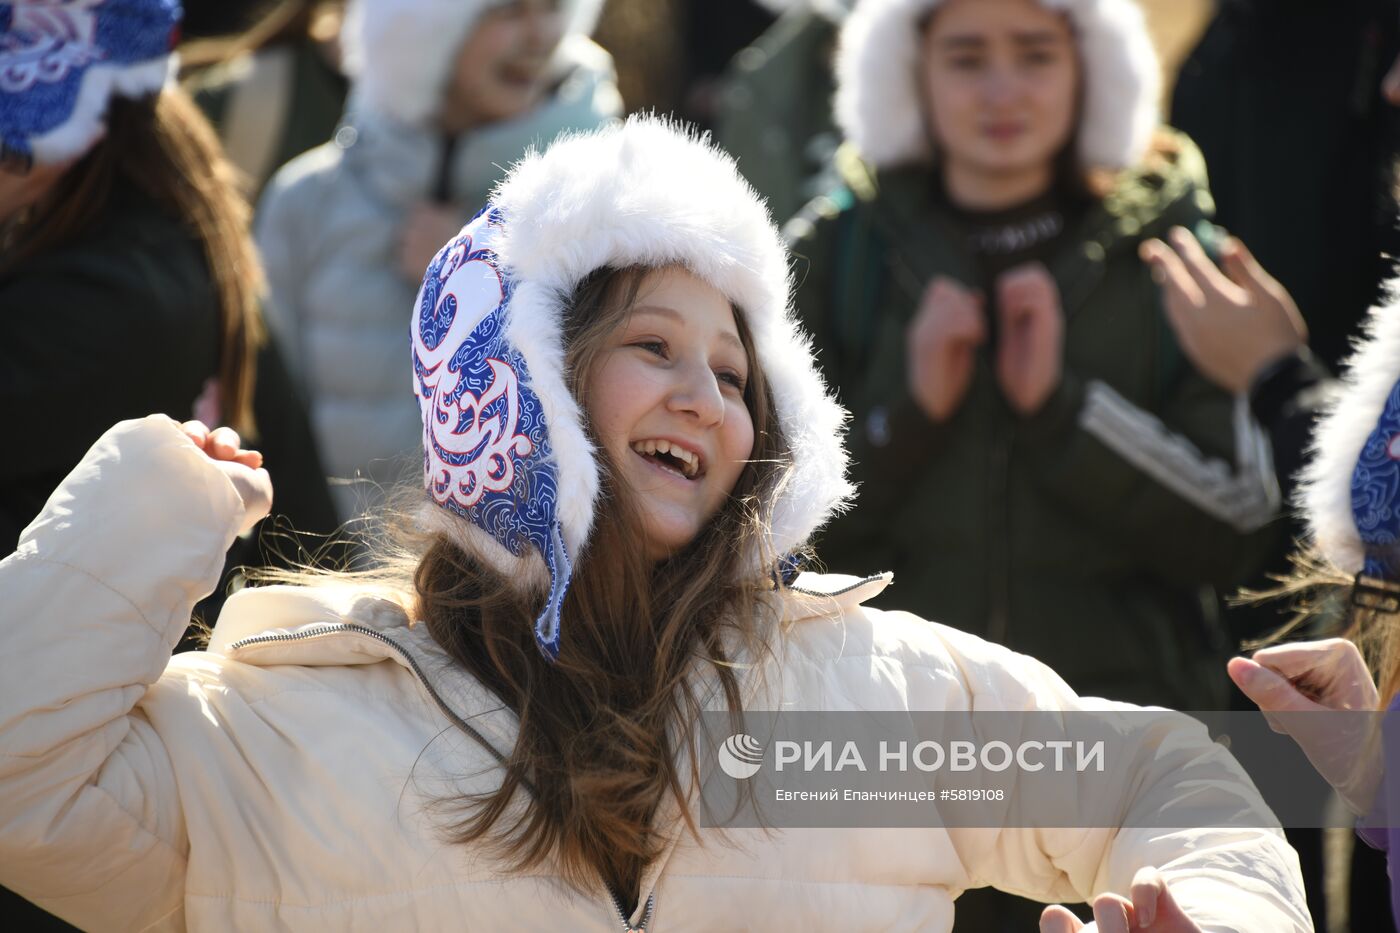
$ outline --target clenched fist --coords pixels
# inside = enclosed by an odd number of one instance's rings
[[[244,534],[270,513],[273,496],[271,481],[268,472],[262,468],[263,458],[259,451],[242,449],[239,435],[229,427],[220,427],[211,431],[204,423],[196,420],[183,423],[180,428],[190,440],[208,456],[230,481],[243,502],[244,514],[239,531]]]
[[[906,334],[908,387],[912,397],[929,418],[936,422],[944,422],[955,413],[966,395],[974,371],[976,350],[986,339],[987,333],[983,297],[946,277],[937,277],[926,290],[917,313]]]
[[[1062,369],[1064,322],[1058,288],[1047,269],[1041,263],[1031,263],[1011,269],[1003,274],[996,283],[999,335],[996,363],[997,380],[1007,401],[1019,415],[1030,416],[1038,412],[1061,381]]]

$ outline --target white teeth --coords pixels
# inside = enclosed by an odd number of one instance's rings
[[[687,478],[694,478],[698,473],[700,464],[698,455],[680,446],[665,440],[646,440],[635,442],[631,445],[632,449],[642,455],[667,454],[679,461],[682,465],[683,475]]]

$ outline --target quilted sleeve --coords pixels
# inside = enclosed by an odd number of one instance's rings
[[[0,883],[84,929],[181,928],[187,843],[178,788],[165,744],[137,705],[161,675],[198,599],[214,589],[244,509],[235,488],[166,416],[119,423],[96,443],[22,535],[18,550],[0,564]]]

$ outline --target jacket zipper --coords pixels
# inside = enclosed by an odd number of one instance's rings
[[[621,923],[623,933],[646,933],[650,924],[653,912],[655,900],[654,892],[648,896],[641,920],[636,927],[631,925],[622,900],[618,893],[612,886],[608,884],[608,890]]]
[[[1012,512],[1009,501],[1011,493],[1010,466],[1012,440],[1005,424],[994,427],[992,458],[989,482],[991,514],[988,525],[992,538],[989,557],[989,606],[988,641],[1004,645],[1008,636],[1011,568],[1010,544],[1012,532],[1010,525]]]
[[[403,658],[443,714],[493,755],[501,766],[506,766],[506,759],[482,734],[459,716],[445,701],[433,686],[414,657],[399,643],[378,631],[364,626],[348,623],[336,623],[322,626],[306,632],[256,636],[240,639],[230,644],[229,650],[234,651],[251,645],[306,640],[332,634],[353,633],[367,636],[388,646]],[[637,927],[630,926],[628,917],[623,911],[623,903],[617,892],[608,884],[607,889],[620,919],[623,933],[645,933],[650,923],[655,901],[654,891],[648,897],[642,919]]]
[[[323,626],[313,630],[299,633],[286,633],[250,637],[233,642],[228,648],[232,651],[251,645],[306,640],[331,634],[354,633],[370,637],[390,647],[403,658],[443,714],[490,752],[502,766],[506,765],[506,759],[481,733],[456,714],[432,685],[415,658],[400,644],[378,631],[367,627],[348,623],[336,623]]]

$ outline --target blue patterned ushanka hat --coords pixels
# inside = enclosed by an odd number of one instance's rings
[[[173,53],[182,13],[178,0],[14,0],[0,5],[0,161],[24,167],[62,162],[83,155],[102,134],[109,101],[114,94],[136,99],[156,92],[173,80],[175,65]]]
[[[1333,566],[1344,572],[1400,584],[1400,331],[1400,305],[1392,301],[1371,311],[1364,333],[1346,364],[1341,387],[1314,432],[1312,458],[1302,475],[1300,499],[1316,547]]]
[[[791,474],[772,504],[766,553],[783,556],[799,548],[853,493],[845,477],[844,410],[831,398],[818,375],[807,338],[792,315],[787,251],[760,198],[739,175],[732,159],[702,139],[659,118],[634,117],[617,126],[562,138],[543,152],[532,152],[513,168],[484,210],[435,256],[418,295],[412,320],[413,386],[423,420],[424,482],[429,501],[421,521],[520,586],[546,598],[534,632],[542,653],[555,659],[562,643],[559,614],[574,566],[587,545],[599,494],[600,469],[579,404],[568,388],[562,330],[568,302],[584,278],[602,268],[682,266],[726,296],[746,321],[792,458]],[[755,553],[751,570],[769,574]]]
[[[427,271],[418,299],[412,337],[415,389],[424,423],[423,446],[425,487],[433,503],[460,517],[515,559],[528,557],[529,549],[543,556],[549,572],[549,598],[535,628],[539,647],[551,659],[559,654],[559,610],[573,570],[558,511],[558,473],[541,401],[531,386],[530,370],[522,354],[506,339],[506,322],[514,285],[502,271],[494,247],[503,222],[498,210],[484,210],[435,256]],[[472,551],[492,555],[491,542]]]

